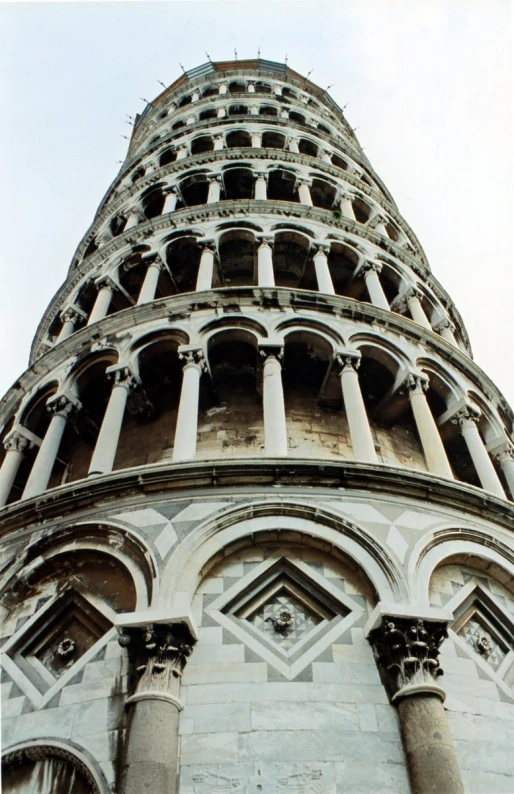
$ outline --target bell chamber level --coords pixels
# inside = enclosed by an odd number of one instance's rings
[[[0,402],[3,459],[0,470],[3,780],[5,794],[277,794],[284,792],[315,794],[507,794],[514,791],[512,752],[514,713],[514,457],[512,409],[475,362],[462,317],[431,268],[416,236],[371,165],[339,107],[326,92],[284,64],[259,59],[207,63],[182,75],[137,116],[125,161],[102,202],[35,334],[29,366]]]

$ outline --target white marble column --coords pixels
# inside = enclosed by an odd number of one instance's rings
[[[514,447],[511,442],[507,441],[503,444],[492,451],[493,457],[497,460],[500,465],[506,481],[511,497],[511,501],[514,501]]]
[[[264,426],[264,441],[265,455],[269,457],[282,457],[287,456],[287,437],[285,409],[282,380],[282,368],[279,360],[282,356],[282,350],[270,348],[260,350],[260,354],[264,358],[263,375],[263,404]]]
[[[118,286],[110,276],[103,276],[96,280],[95,285],[99,291],[98,292],[97,297],[87,324],[89,326],[99,321],[105,317],[109,310],[113,294],[117,290]]]
[[[124,230],[125,232],[132,228],[138,225],[146,219],[142,210],[138,207],[133,207],[128,211],[127,220]]]
[[[313,258],[317,282],[319,292],[329,294],[335,294],[335,290],[333,284],[328,264],[327,254],[330,250],[330,246],[320,245],[316,245],[316,252]]]
[[[214,264],[215,252],[214,242],[212,241],[202,240],[204,241],[199,241],[199,245],[203,247],[199,265],[196,286],[196,291],[210,290],[212,287]]]
[[[275,285],[273,264],[272,249],[273,238],[263,238],[258,248],[258,287],[274,287]]]
[[[247,89],[248,93],[255,93],[255,83],[250,81],[247,85]]]
[[[372,229],[386,237],[389,237],[386,226],[387,221],[385,217],[379,214],[371,218],[368,222],[367,226]]]
[[[310,192],[310,187],[312,184],[312,180],[303,178],[298,180],[298,190],[300,202],[302,204],[310,206],[313,206],[313,204]]]
[[[382,269],[382,264],[374,261],[365,261],[358,269],[357,273],[363,275],[370,300],[373,305],[386,310],[390,310],[390,306],[382,286],[379,275]]]
[[[299,149],[298,140],[294,138],[290,138],[288,142],[288,147],[289,151],[295,153],[299,153]]]
[[[186,145],[183,145],[177,148],[177,156],[176,160],[178,161],[184,159],[188,157],[189,153],[188,149]]]
[[[337,361],[341,368],[340,375],[344,406],[347,417],[354,458],[365,462],[376,463],[376,454],[368,417],[362,396],[357,370],[360,364],[359,359],[353,356],[338,356]]]
[[[255,194],[254,196],[255,200],[267,200],[267,185],[268,175],[261,172],[254,174],[255,182]]]
[[[97,240],[99,249],[103,247],[109,243],[115,238],[108,224],[98,236]]]
[[[332,162],[332,153],[326,150],[324,150],[321,155],[321,160],[326,163],[331,164]]]
[[[65,428],[72,414],[78,412],[81,406],[77,398],[62,394],[52,397],[47,404],[47,409],[52,417],[38,452],[24,490],[22,498],[26,499],[39,495],[45,491],[49,482]]]
[[[226,117],[226,108],[224,107],[222,107],[218,109],[217,116],[218,118],[222,118]]]
[[[256,116],[260,115],[259,114],[259,105],[258,105],[255,104],[250,106],[250,114]]]
[[[251,147],[254,148],[262,148],[262,134],[260,133],[251,133]]]
[[[219,135],[214,136],[214,151],[219,151],[224,149],[225,147],[225,142],[224,135],[221,134]]]
[[[192,95],[192,101],[193,103],[199,101],[200,97],[200,94],[198,90],[195,90]]]
[[[341,196],[340,205],[341,211],[344,217],[349,219],[355,222],[356,218],[351,199],[349,194],[343,193]]]
[[[128,367],[119,367],[105,373],[112,382],[112,390],[95,446],[89,469],[88,476],[112,472],[121,430],[127,401],[130,391],[135,389],[138,383]]]
[[[405,384],[408,391],[410,403],[416,426],[421,442],[428,471],[440,476],[453,479],[453,475],[440,434],[424,392],[428,389],[429,384],[426,380],[416,375],[409,375]]]
[[[4,446],[6,453],[0,471],[0,508],[5,505],[9,497],[11,489],[26,451],[30,444],[29,439],[24,436],[18,431],[13,431],[4,439]]]
[[[208,177],[209,188],[208,189],[207,204],[215,203],[220,201],[221,185],[221,178],[218,176]]]
[[[166,214],[171,213],[175,211],[178,199],[178,196],[175,188],[168,188],[165,192],[165,201],[163,207],[162,214]]]
[[[421,291],[415,287],[410,287],[402,296],[405,300],[409,309],[412,319],[420,325],[424,327],[428,330],[432,330],[430,322],[422,307],[420,299],[422,295]]]
[[[219,86],[219,94],[222,95],[227,94],[228,90],[228,84],[226,83],[221,83]]]
[[[493,464],[478,430],[477,424],[480,414],[478,410],[471,406],[467,406],[459,411],[452,420],[453,424],[458,424],[469,451],[479,479],[483,488],[488,491],[501,498],[505,498],[505,494],[502,486]]]
[[[64,309],[60,316],[61,320],[63,323],[61,330],[57,339],[57,343],[62,342],[74,333],[77,323],[81,320],[86,321],[87,317],[86,313],[82,311],[78,306],[70,305]]]
[[[163,268],[164,264],[159,255],[155,255],[148,265],[144,280],[137,300],[137,306],[154,300],[156,295],[159,278]]]
[[[458,345],[454,333],[455,327],[451,321],[447,318],[444,318],[438,322],[433,328],[433,330],[439,333],[441,337],[458,348]]]
[[[200,382],[201,375],[205,368],[204,356],[201,350],[190,350],[183,352],[179,352],[179,358],[185,361],[183,368],[183,376],[173,449],[172,462],[179,462],[194,460],[196,453]]]

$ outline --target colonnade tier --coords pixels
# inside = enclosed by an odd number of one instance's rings
[[[231,284],[258,285],[257,251],[263,239],[274,240],[274,257],[280,259],[275,285],[344,295],[410,316],[449,340],[454,341],[469,353],[469,344],[461,319],[447,295],[432,276],[426,280],[413,271],[411,260],[397,249],[385,252],[379,245],[380,237],[375,231],[366,231],[367,239],[362,239],[355,222],[337,223],[344,233],[332,227],[330,232],[322,222],[324,210],[313,210],[319,217],[279,218],[277,202],[269,207],[276,212],[261,213],[250,220],[227,220],[220,216],[221,206],[218,202],[210,216],[207,210],[205,218],[184,218],[184,210],[179,211],[184,226],[188,219],[193,227],[171,232],[165,222],[168,216],[161,216],[134,227],[102,246],[92,258],[91,268],[83,274],[79,271],[68,279],[52,301],[36,333],[31,361],[43,350],[42,344],[55,343],[71,312],[75,312],[74,328],[88,321],[96,296],[96,290],[108,280],[116,297],[106,309],[113,312],[142,300],[141,291],[146,268],[154,256],[162,259],[161,273],[152,288],[147,284],[143,296],[146,301],[152,292],[156,298]],[[198,281],[202,247],[213,245],[216,256],[211,284],[204,278]],[[239,257],[244,267],[238,268],[227,242],[230,235],[241,240],[242,248]],[[331,280],[322,277],[319,258],[315,261],[319,249],[327,258]],[[385,298],[377,292],[381,283]],[[70,321],[64,336],[73,329]],[[237,207],[239,202],[230,202],[232,207]],[[282,201],[280,209],[288,205]],[[254,256],[255,267],[250,263]]]
[[[143,335],[120,360],[109,347],[85,358],[59,379],[50,376],[38,392],[22,404],[4,438],[6,453],[0,475],[0,501],[33,497],[62,482],[165,459],[169,454],[175,463],[224,455],[282,457],[300,448],[306,457],[351,458],[368,463],[407,466],[449,479],[456,478],[502,497],[514,494],[514,465],[511,440],[500,416],[492,412],[484,397],[472,391],[456,391],[451,371],[445,376],[438,364],[427,359],[400,363],[401,348],[369,336],[352,347],[334,346],[316,322],[310,327],[291,318],[281,336],[275,334],[267,339],[231,323],[209,331],[204,345],[189,345],[185,333],[158,331]],[[169,439],[161,454],[148,459],[153,437]],[[221,410],[220,419],[206,421],[211,409]],[[235,420],[223,418],[231,404]],[[236,429],[236,424],[249,430],[247,438]],[[211,437],[230,439],[221,445]],[[138,449],[136,456],[125,450]]]

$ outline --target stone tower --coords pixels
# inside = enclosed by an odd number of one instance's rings
[[[0,403],[5,455],[0,473],[2,548],[4,792],[20,794],[208,794],[342,793],[512,792],[514,586],[512,412],[497,389],[473,361],[466,330],[453,302],[432,272],[425,255],[331,96],[287,66],[262,60],[207,63],[181,76],[137,117],[125,162],[105,197],[36,333],[29,366]]]

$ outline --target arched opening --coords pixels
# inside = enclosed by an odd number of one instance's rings
[[[352,201],[353,211],[355,215],[356,219],[359,223],[366,223],[371,215],[371,210],[368,205],[364,203],[361,199],[357,198]]]
[[[360,299],[366,294],[364,281],[361,276],[354,276],[359,259],[357,252],[348,246],[333,241],[330,246],[330,251],[327,256],[328,265],[330,272],[334,288],[336,294],[356,299]]]
[[[171,128],[172,130],[176,130],[186,126],[186,125],[185,121],[181,120],[179,120],[173,124]]]
[[[208,108],[210,109],[202,110],[199,115],[199,121],[213,119],[217,117],[217,113],[216,109],[212,108]]]
[[[309,255],[309,242],[302,235],[288,231],[275,234],[273,250],[273,262],[275,278],[275,282],[278,287],[309,289],[316,289],[316,283],[312,259]]]
[[[95,239],[93,238],[89,243],[85,250],[83,257],[85,259],[94,253],[98,248],[97,244]]]
[[[177,207],[182,206],[192,206],[205,204],[207,202],[208,190],[208,183],[205,173],[195,174],[186,177],[180,184],[180,192],[183,200],[177,203]]]
[[[115,237],[119,236],[124,230],[128,219],[124,215],[118,214],[111,219],[109,226],[111,232],[114,238]]]
[[[236,130],[228,133],[226,137],[226,144],[227,148],[244,148],[251,147],[251,137],[249,133],[245,131],[241,130]]]
[[[333,165],[346,171],[348,169],[348,165],[347,162],[337,155],[336,154],[332,154],[331,160],[332,164]]]
[[[202,93],[202,98],[205,98],[218,95],[219,91],[218,87],[216,86],[208,86]]]
[[[192,141],[191,146],[191,155],[199,154],[210,151],[214,150],[214,144],[211,136],[202,136]]]
[[[228,115],[233,116],[246,115],[248,112],[248,106],[241,104],[237,104],[235,105],[231,105],[228,109]]]
[[[48,488],[87,477],[92,455],[110,396],[112,387],[106,376],[106,369],[116,363],[116,357],[114,353],[109,356],[93,356],[88,363],[83,366],[76,379],[76,393],[81,406],[73,422],[68,421],[62,439],[49,483]]]
[[[81,287],[75,299],[74,303],[89,317],[97,297],[98,291],[93,280],[87,280]]]
[[[299,198],[296,189],[296,176],[290,172],[281,169],[277,169],[270,172],[269,177],[267,195],[269,200],[275,200],[293,202],[299,202]]]
[[[336,188],[324,180],[314,178],[310,189],[312,201],[314,206],[329,210],[333,209],[336,201]]]
[[[331,136],[332,134],[330,129],[329,129],[325,126],[321,124],[318,124],[317,128],[319,132],[320,132],[328,136]]]
[[[306,123],[306,121],[305,116],[295,111],[290,111],[289,115],[289,119],[293,122],[297,123],[302,125]]]
[[[2,788],[5,794],[31,794],[36,791],[44,793],[57,791],[68,792],[75,794],[99,794],[99,789],[91,780],[88,771],[71,762],[71,754],[67,751],[56,752],[55,748],[38,745],[32,747],[26,747],[21,750],[16,750],[11,754],[7,752],[2,763]]]
[[[166,247],[166,260],[171,276],[167,273],[161,284],[162,296],[178,293],[191,292],[195,290],[201,254],[201,249],[197,242],[196,237],[190,236],[174,240]]]
[[[254,185],[253,172],[248,168],[229,168],[223,173],[224,191],[224,196],[226,200],[249,199],[253,198]]]
[[[205,393],[200,412],[197,456],[203,458],[226,456],[254,456],[262,454],[263,440],[263,425],[261,397],[257,389],[257,352],[254,337],[245,330],[241,329],[217,333],[211,340],[208,350],[209,365],[212,378],[212,392],[210,398]]]
[[[157,338],[144,344],[138,357],[138,368],[143,390],[141,396],[147,404],[147,410],[134,413],[126,410],[114,463],[115,470],[144,465],[170,461],[172,456],[182,381],[182,363],[179,359],[177,350],[179,342],[162,334],[162,338]]]
[[[306,139],[300,139],[298,146],[300,153],[308,156],[317,157],[318,155],[318,146],[311,141]]]
[[[268,106],[264,105],[259,108],[259,115],[263,116],[274,117],[278,116],[278,109],[272,106]]]
[[[159,160],[159,166],[161,167],[171,163],[175,162],[177,158],[177,155],[175,150],[171,148],[166,148],[161,154]]]
[[[191,104],[192,100],[192,95],[185,95],[178,103],[178,107],[183,107],[189,104]]]
[[[136,170],[132,176],[132,180],[131,178],[132,183],[135,183],[145,175],[145,168],[141,166]]]
[[[332,351],[331,345],[321,336],[306,330],[295,330],[286,336],[283,367],[283,380],[289,455],[293,457],[350,457],[351,453],[346,440],[348,433],[346,421],[341,409],[341,390],[337,382],[327,389]]]
[[[270,132],[269,131],[262,134],[262,147],[265,148],[280,149],[284,149],[285,145],[285,137],[282,133]]]
[[[297,94],[289,88],[288,87],[284,87],[282,91],[282,96],[286,98],[295,99],[297,98]]]
[[[234,230],[223,234],[219,243],[219,264],[218,271],[215,275],[214,287],[228,286],[232,287],[256,285],[256,247],[254,235],[250,232],[238,230]]]
[[[153,218],[161,215],[164,207],[165,199],[162,186],[156,186],[143,193],[142,200],[143,211],[147,219],[148,218]]]
[[[271,94],[272,92],[271,86],[265,83],[259,81],[255,85],[255,92],[261,94]]]
[[[381,285],[388,301],[390,305],[398,295],[402,284],[402,277],[395,268],[389,263],[383,260],[382,265],[382,269],[379,275]]]
[[[136,302],[146,274],[147,265],[143,261],[142,252],[136,252],[122,263],[118,269],[118,279],[120,284],[129,295]]]
[[[229,93],[235,94],[246,93],[246,84],[243,82],[237,81],[233,81],[229,83],[228,88]]]

